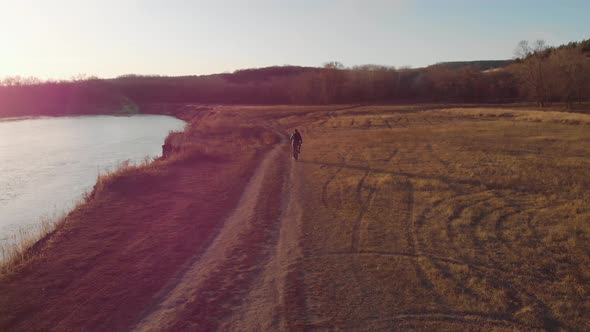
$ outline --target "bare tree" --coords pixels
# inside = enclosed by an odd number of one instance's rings
[[[532,48],[529,45],[528,41],[524,40],[521,40],[517,45],[516,49],[514,51],[514,58],[523,60],[529,56],[532,52]]]
[[[323,67],[327,69],[336,69],[338,70],[345,69],[345,67],[341,62],[335,61],[331,61],[323,64]]]
[[[548,94],[546,80],[546,74],[547,68],[546,64],[548,47],[544,40],[536,40],[531,47],[528,41],[522,40],[524,41],[519,42],[514,52],[515,56],[520,62],[516,67],[515,73],[531,94],[533,94],[535,100],[538,106],[544,107],[548,101]]]

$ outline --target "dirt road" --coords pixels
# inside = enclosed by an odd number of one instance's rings
[[[590,261],[587,244],[590,237],[590,180],[585,173],[590,165],[590,116],[504,109],[440,109],[425,107],[228,107],[217,110],[229,118],[258,123],[282,132],[283,141],[250,157],[224,164],[191,164],[184,176],[155,188],[153,194],[136,192],[136,198],[125,197],[125,203],[140,201],[134,210],[164,208],[173,217],[153,222],[158,232],[147,229],[134,241],[126,242],[127,232],[116,236],[131,251],[140,242],[144,249],[125,255],[115,249],[88,256],[94,246],[59,264],[55,255],[68,249],[64,236],[39,260],[1,286],[0,328],[17,330],[56,329],[167,331],[190,330],[260,331],[343,330],[374,331],[407,330],[582,330],[590,327]],[[284,135],[295,126],[304,134],[302,159],[292,162]],[[139,221],[113,209],[100,223],[121,230],[111,220],[136,220],[123,222],[130,233]],[[49,297],[36,287],[62,270],[64,283],[52,286]],[[104,230],[91,236],[81,232],[68,238],[103,241]],[[167,204],[195,204],[189,214],[185,205],[166,208],[157,198],[171,197]],[[173,248],[168,242],[177,239],[185,245]],[[93,269],[67,268],[92,263]],[[207,180],[202,176],[208,168],[212,178]],[[86,217],[106,208],[97,206]],[[227,197],[222,204],[211,198]],[[165,242],[157,233],[166,230]],[[35,296],[44,300],[33,306]],[[141,256],[142,264],[132,263]],[[212,194],[204,188],[217,188]],[[108,274],[100,279],[95,273]],[[80,219],[80,225],[92,226]]]
[[[250,303],[243,299],[253,290],[270,261],[277,252],[278,241],[282,227],[287,220],[287,214],[290,196],[289,187],[293,179],[288,176],[290,164],[285,156],[285,144],[275,147],[265,156],[249,181],[236,207],[224,223],[218,235],[204,253],[194,260],[178,280],[173,280],[157,297],[153,308],[148,309],[135,329],[139,330],[204,330],[221,328],[222,318],[228,315],[234,316],[237,308]],[[269,301],[282,302],[279,295],[275,294],[276,298],[270,296]],[[277,278],[276,271],[272,271],[273,277]],[[270,321],[265,319],[258,322]]]

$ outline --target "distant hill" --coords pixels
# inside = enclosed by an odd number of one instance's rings
[[[474,61],[454,61],[437,63],[437,64],[429,66],[428,68],[433,67],[438,67],[442,66],[447,67],[451,69],[458,69],[468,67],[474,68],[483,71],[505,67],[513,63],[515,60],[478,60]]]

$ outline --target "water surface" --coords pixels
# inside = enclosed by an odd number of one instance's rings
[[[53,218],[71,209],[84,193],[92,188],[96,181],[97,175],[115,167],[124,161],[141,162],[147,157],[157,157],[161,155],[161,145],[170,131],[183,129],[184,122],[173,117],[154,115],[138,115],[130,117],[96,116],[53,118],[23,119],[0,120],[0,240],[12,237],[17,229],[37,225],[42,218]]]

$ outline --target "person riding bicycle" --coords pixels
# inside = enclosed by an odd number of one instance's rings
[[[297,129],[296,128],[292,134],[291,133],[290,139],[293,145],[293,146],[297,148],[297,152],[300,153],[301,151],[301,146],[303,142],[302,136],[301,135]]]

